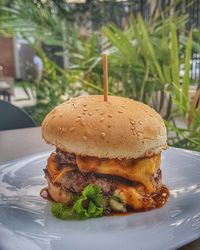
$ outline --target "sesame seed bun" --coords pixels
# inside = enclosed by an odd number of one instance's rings
[[[166,148],[167,144],[166,128],[160,115],[154,110],[145,104],[126,98],[115,96],[109,96],[107,102],[104,101],[103,96],[99,95],[92,95],[77,97],[67,101],[56,107],[46,116],[42,124],[42,133],[43,137],[47,143],[52,144],[64,151],[84,156],[93,156],[101,158],[136,158],[151,156],[160,153],[161,150]]]

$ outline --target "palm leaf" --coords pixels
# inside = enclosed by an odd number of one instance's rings
[[[149,38],[148,33],[141,16],[138,16],[138,24],[140,25],[140,29],[143,37],[145,46],[148,51],[149,52],[147,52],[150,58],[149,65],[151,65],[153,64],[156,70],[162,84],[165,84],[165,82],[161,68],[155,54],[153,47]]]
[[[189,90],[190,72],[190,61],[191,57],[192,41],[192,34],[190,31],[187,44],[186,48],[185,63],[185,72],[183,81],[182,90],[182,104],[185,111],[185,113],[188,109],[189,99]]]
[[[169,51],[168,42],[167,27],[165,19],[163,17],[162,33],[162,46],[161,44],[162,48],[162,52],[166,51],[168,55]],[[163,72],[165,80],[166,81],[164,82],[169,84],[171,81],[171,76],[170,72],[169,61],[167,60],[168,61],[164,64],[163,65]]]
[[[176,102],[179,102],[180,104],[181,98],[179,76],[179,60],[178,45],[178,41],[177,37],[176,28],[175,24],[171,22],[170,25],[171,43],[171,50],[170,48],[171,56],[171,66],[172,78],[173,82],[172,83],[174,87],[174,89],[173,87]]]
[[[122,54],[130,61],[135,64],[136,64],[138,57],[134,47],[133,47],[131,43],[123,33],[123,32],[118,29],[114,24],[110,24],[108,27],[104,27],[102,28],[102,32],[110,41],[113,45],[117,47]]]

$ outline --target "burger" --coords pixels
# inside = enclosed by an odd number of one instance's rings
[[[126,213],[132,211],[143,211],[159,207],[165,204],[168,197],[168,190],[162,183],[162,172],[160,168],[161,160],[161,151],[167,148],[167,144],[166,127],[160,115],[154,110],[148,106],[140,102],[126,98],[114,96],[109,96],[108,101],[104,101],[103,96],[99,95],[90,95],[73,98],[56,107],[47,115],[42,123],[42,136],[47,143],[55,146],[56,150],[49,156],[46,167],[44,171],[48,186],[48,195],[53,202],[52,207],[52,213],[56,216],[63,219],[74,218],[87,218],[96,217],[113,213]]]

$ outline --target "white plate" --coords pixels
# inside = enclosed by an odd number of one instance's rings
[[[45,184],[43,172],[49,152],[23,158],[0,166],[0,250],[7,250],[22,249],[29,250],[51,250],[57,249],[60,250],[76,250],[83,249],[88,250],[113,249],[117,250],[130,249],[155,250],[174,249],[200,237],[200,153],[172,148],[162,153],[163,182],[167,185],[170,190],[170,197],[166,205],[162,208],[147,212],[133,214],[126,216],[121,216],[105,217],[83,221],[61,221],[51,216],[50,211],[50,203],[40,198],[39,194],[40,190]]]

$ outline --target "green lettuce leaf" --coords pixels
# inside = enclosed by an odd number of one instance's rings
[[[101,190],[98,186],[91,184],[90,184],[86,187],[85,187],[81,194],[76,200],[72,207],[69,207],[64,204],[58,203],[53,203],[51,208],[52,214],[56,217],[64,220],[75,219],[84,219],[98,217],[102,216],[107,203],[107,198],[103,195]]]
[[[56,217],[60,219],[67,220],[74,219],[75,217],[75,216],[71,208],[67,207],[65,204],[57,203],[52,203],[51,210],[52,214]]]

